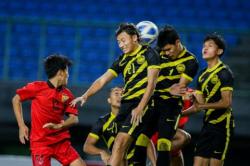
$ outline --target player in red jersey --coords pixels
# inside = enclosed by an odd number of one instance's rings
[[[51,166],[50,162],[52,157],[59,161],[64,166],[84,166],[86,165],[77,152],[71,145],[70,138],[70,134],[68,128],[78,122],[78,110],[74,107],[70,107],[69,103],[73,100],[73,96],[70,90],[64,87],[67,85],[69,75],[68,72],[68,67],[71,66],[71,62],[64,56],[55,54],[46,58],[44,63],[48,81],[37,81],[29,83],[25,86],[17,90],[15,95],[12,100],[14,111],[19,128],[19,141],[23,144],[30,140],[30,146],[33,164],[33,166]],[[31,100],[31,132],[29,137],[29,129],[24,122],[21,103],[27,100]],[[64,120],[64,115],[68,115],[68,118]]]

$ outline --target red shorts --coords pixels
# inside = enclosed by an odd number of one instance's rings
[[[75,160],[79,158],[79,154],[77,152],[71,145],[70,141],[69,140],[65,140],[56,144],[46,146],[32,149],[31,151],[33,166],[51,166],[51,158],[54,158],[58,161],[64,166],[67,166]]]

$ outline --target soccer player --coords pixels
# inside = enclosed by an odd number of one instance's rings
[[[116,36],[118,44],[123,53],[102,76],[98,78],[82,96],[77,98],[72,103],[73,107],[77,102],[81,102],[81,105],[86,102],[89,97],[93,95],[98,91],[106,84],[120,74],[122,74],[124,81],[124,91],[121,104],[121,109],[116,118],[118,124],[119,132],[115,140],[110,161],[110,165],[115,166],[120,165],[124,159],[125,153],[132,141],[138,137],[144,125],[148,123],[150,113],[153,109],[150,109],[152,102],[151,98],[154,91],[159,71],[160,71],[159,60],[159,56],[156,51],[148,46],[142,46],[139,42],[139,34],[134,24],[124,23],[119,26],[116,32]]]
[[[110,104],[111,108],[111,112],[105,115],[100,117],[97,122],[92,128],[92,131],[89,133],[87,138],[84,144],[84,149],[83,147],[84,152],[85,152],[92,155],[100,155],[101,158],[103,162],[107,165],[110,158],[110,151],[112,151],[112,148],[114,140],[118,131],[116,123],[113,122],[115,118],[119,112],[121,103],[122,92],[122,88],[121,88],[116,87],[111,89],[110,95],[108,99],[108,103]],[[138,147],[133,145],[132,146],[129,150],[126,158],[128,161],[128,165],[133,165],[134,162],[141,165],[146,165],[146,153],[145,156],[142,153],[138,154],[136,149],[134,149]],[[148,144],[149,148],[153,149],[149,151],[148,155],[151,160],[151,164],[152,162],[154,166],[156,162],[155,150],[152,144]],[[104,147],[104,149],[100,148],[96,145],[99,141],[103,141],[107,146],[107,151]],[[146,152],[146,147],[145,149],[145,154]]]
[[[208,65],[199,75],[197,83],[197,89],[195,95],[195,100],[193,105],[188,109],[183,112],[184,116],[204,110],[205,114],[203,122],[203,126],[199,137],[196,144],[195,150],[194,165],[197,166],[207,165],[216,166],[222,166],[224,162],[228,149],[233,132],[234,128],[234,122],[232,112],[232,106],[231,108],[232,101],[233,81],[234,81],[232,73],[228,66],[223,63],[220,58],[223,54],[225,50],[225,44],[223,38],[217,34],[214,33],[206,36],[203,43],[202,54]]]
[[[78,123],[78,111],[75,107],[71,107],[70,103],[74,98],[70,90],[65,87],[67,84],[69,75],[68,72],[68,67],[71,66],[71,62],[66,57],[55,54],[46,58],[44,62],[45,70],[49,81],[38,81],[32,82],[21,88],[16,90],[16,94],[12,100],[14,112],[19,128],[19,141],[23,144],[30,140],[30,144],[33,166],[51,166],[50,162],[52,157],[59,161],[62,165],[77,166],[84,166],[86,165],[77,152],[72,146],[70,140],[70,134],[68,129],[69,127]],[[21,102],[31,100],[31,133],[29,137],[29,129],[24,122]],[[64,115],[68,115],[68,118],[64,120]]]
[[[154,94],[154,109],[156,118],[155,119],[158,125],[159,137],[157,143],[158,158],[157,159],[157,166],[165,166],[170,164],[170,160],[169,153],[171,149],[171,142],[175,135],[179,120],[182,106],[182,100],[181,96],[185,94],[187,85],[192,81],[197,72],[198,68],[198,63],[194,55],[187,50],[182,44],[179,36],[176,30],[171,26],[166,26],[161,30],[160,30],[157,42],[158,49],[160,49],[161,69],[157,82]]]

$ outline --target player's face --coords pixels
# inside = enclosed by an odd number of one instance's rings
[[[213,40],[209,40],[207,41],[203,44],[202,52],[203,58],[203,59],[207,60],[212,59],[216,57],[221,54],[222,49],[219,49],[215,42]]]
[[[132,36],[126,33],[127,32],[122,32],[117,36],[117,40],[119,47],[123,52],[123,53],[127,54],[125,53],[130,53],[134,51],[135,50],[138,43],[137,37],[136,35],[132,35]]]
[[[114,88],[112,91],[110,95],[110,101],[109,99],[111,106],[118,108],[120,108],[122,95],[123,91],[123,89],[121,88],[116,87],[118,88]]]
[[[162,49],[163,54],[164,52],[164,56],[166,56],[172,59],[176,59],[180,52],[180,44],[177,40],[176,44],[166,44]]]
[[[65,85],[63,86],[67,85],[69,76],[68,69],[67,67],[63,72],[62,75],[62,85]]]

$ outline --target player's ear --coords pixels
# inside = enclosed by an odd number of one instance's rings
[[[133,42],[137,42],[138,40],[138,36],[137,35],[133,35],[132,38]]]
[[[223,53],[223,49],[218,49],[217,53],[219,54],[217,55],[222,55]]]
[[[180,45],[180,40],[178,38],[175,42],[175,45],[178,46]]]
[[[111,103],[111,99],[109,97],[107,100],[110,105]]]

